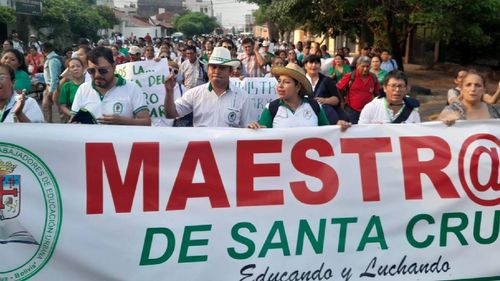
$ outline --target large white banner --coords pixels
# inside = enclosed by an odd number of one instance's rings
[[[449,128],[439,123],[415,125],[358,125],[341,134],[336,126],[293,129],[250,129],[168,128],[43,124],[2,124],[0,134],[0,280],[18,280],[32,277],[36,280],[229,280],[460,280],[470,278],[500,279],[500,201],[499,174],[500,121],[460,122]]]

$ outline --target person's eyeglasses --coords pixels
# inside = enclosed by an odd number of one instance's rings
[[[177,70],[179,69],[173,68],[169,68],[169,71],[172,72],[177,75],[179,71]]]
[[[392,89],[399,89],[404,90],[406,89],[406,85],[394,84],[388,84],[387,86],[391,88]]]
[[[4,82],[10,79],[11,78],[7,75],[0,75],[0,82]]]
[[[223,46],[223,47],[228,49],[229,50],[233,49],[232,48],[232,46]]]
[[[97,71],[100,75],[104,75],[107,74],[110,70],[106,68],[88,68],[87,71],[90,75],[95,75]]]

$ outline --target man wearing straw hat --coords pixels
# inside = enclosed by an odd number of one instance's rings
[[[167,118],[173,118],[182,117],[192,112],[193,114],[193,127],[239,127],[244,128],[250,122],[249,115],[250,104],[245,91],[229,84],[229,79],[232,67],[241,64],[238,60],[231,59],[231,55],[228,49],[221,47],[215,47],[208,62],[208,74],[209,82],[191,89],[186,92],[182,97],[174,101],[173,90],[175,86],[176,74],[172,73],[166,78],[165,85],[166,94],[165,99],[165,111]]]

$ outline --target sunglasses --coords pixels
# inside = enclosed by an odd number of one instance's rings
[[[232,48],[232,46],[223,46],[223,47],[228,49],[231,50]]]
[[[90,75],[95,75],[97,71],[100,75],[103,75],[107,74],[110,70],[107,68],[88,68],[87,71]]]
[[[169,71],[172,72],[177,75],[179,73],[178,69],[173,68],[175,69],[169,68]]]

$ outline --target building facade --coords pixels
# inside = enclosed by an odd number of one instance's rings
[[[148,18],[159,13],[161,8],[165,10],[163,11],[167,11],[175,13],[181,13],[184,9],[183,5],[182,0],[137,0],[137,12],[139,17]]]
[[[186,9],[192,12],[200,12],[210,17],[214,17],[213,2],[210,0],[185,0],[183,4]]]

